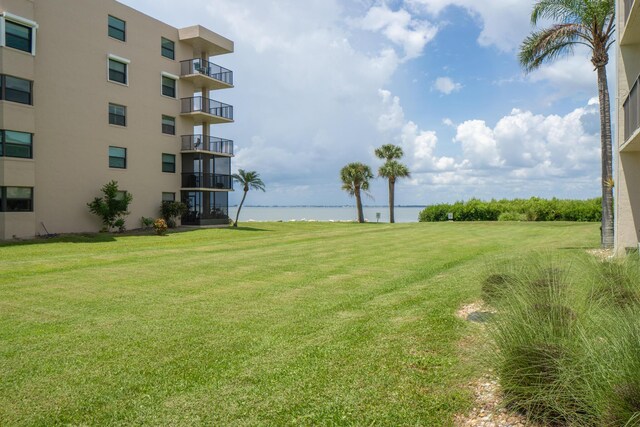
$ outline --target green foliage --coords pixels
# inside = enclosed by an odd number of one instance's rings
[[[176,219],[182,216],[188,211],[188,207],[185,203],[176,201],[164,201],[161,203],[160,212],[162,217],[166,222],[169,228],[175,228],[176,224]],[[151,221],[153,225],[153,220],[151,220]]]
[[[121,217],[121,218],[116,219],[113,225],[114,225],[114,227],[118,229],[118,232],[122,232],[126,231],[125,219]]]
[[[361,191],[367,192],[369,188],[370,182],[374,177],[370,167],[369,166],[359,162],[354,162],[343,167],[340,172],[340,178],[342,182],[342,189],[352,196],[354,196]]]
[[[105,231],[110,231],[112,228],[117,227],[124,230],[124,218],[129,214],[128,207],[133,198],[131,194],[125,191],[119,191],[117,181],[110,181],[101,188],[102,197],[97,197],[91,202],[87,204],[91,213],[95,214],[101,218]]]
[[[578,271],[556,261],[533,257],[511,265],[509,280],[497,280],[504,277],[504,268],[488,277],[483,284],[483,289],[495,290],[499,286],[498,298],[490,299],[498,313],[490,327],[496,348],[491,357],[502,388],[506,405],[512,409],[524,413],[531,420],[543,425],[618,426],[640,426],[640,299],[639,264],[637,260],[615,261],[593,261]],[[582,292],[579,283],[586,284],[586,293]]]
[[[233,174],[231,178],[243,186],[243,191],[244,193],[236,214],[236,218],[232,226],[237,228],[239,216],[244,202],[248,192],[251,189],[255,190],[259,190],[265,192],[265,184],[261,179],[259,173],[255,171],[246,171],[242,169],[239,169],[237,174]]]
[[[237,174],[233,174],[232,178],[242,186],[244,192],[248,192],[249,189],[260,190],[264,192],[266,191],[264,182],[261,179],[259,174],[255,171],[246,171],[242,169],[239,169]]]
[[[493,199],[487,202],[475,198],[465,202],[460,201],[452,204],[441,204],[429,206],[419,214],[419,222],[427,222],[448,221],[448,213],[453,213],[455,221],[563,221],[596,222],[600,221],[602,216],[601,198],[582,200],[544,199],[534,197],[530,199],[498,200]]]
[[[144,217],[144,216],[140,218],[141,223],[141,227],[144,229],[148,229],[152,227],[154,222],[154,219],[150,217]]]
[[[509,211],[507,212],[502,212],[498,217],[498,221],[527,221],[527,215],[523,213],[513,212],[514,211]]]

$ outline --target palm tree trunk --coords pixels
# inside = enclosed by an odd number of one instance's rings
[[[389,199],[390,219],[390,223],[395,223],[394,212],[394,191],[395,183],[394,179],[390,178],[389,179]]]
[[[236,227],[237,229],[238,224],[238,220],[240,213],[242,207],[246,197],[248,191],[246,190],[245,189],[243,196],[243,197],[237,211],[235,222],[234,221],[233,227]]]
[[[603,248],[612,248],[614,244],[613,182],[612,175],[612,143],[611,122],[610,99],[607,80],[606,65],[602,65],[597,67],[600,110],[601,134],[602,190],[602,212],[601,235],[601,244]]]
[[[358,188],[357,186],[354,193],[356,200],[357,207],[358,221],[360,223],[364,223],[364,218],[362,204],[360,190],[359,186]]]

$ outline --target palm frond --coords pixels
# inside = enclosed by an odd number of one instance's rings
[[[410,177],[410,172],[407,166],[399,162],[393,160],[387,162],[378,169],[378,175],[387,179],[406,178]]]
[[[396,159],[400,159],[404,154],[404,153],[401,147],[391,144],[385,144],[375,150],[375,154],[378,158],[389,161]]]
[[[588,37],[584,32],[584,27],[580,24],[557,24],[549,28],[534,32],[525,39],[521,46],[519,56],[519,61],[526,72],[530,72],[539,67],[544,63],[572,54],[575,46],[580,44],[590,46],[588,42]]]
[[[259,174],[255,171],[246,171],[242,169],[238,169],[238,173],[232,175],[232,178],[247,189],[252,188],[250,189],[265,191],[265,184],[261,179]]]
[[[584,0],[539,0],[534,5],[531,16],[531,21],[534,26],[541,20],[548,20],[563,23],[573,23],[580,22],[585,9]]]

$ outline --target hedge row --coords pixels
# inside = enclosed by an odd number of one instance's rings
[[[602,217],[601,198],[583,200],[543,199],[534,197],[529,199],[499,200],[483,201],[475,198],[465,202],[457,202],[453,204],[441,204],[429,206],[419,213],[419,222],[429,222],[448,221],[448,214],[452,212],[454,221],[563,221],[600,222]]]

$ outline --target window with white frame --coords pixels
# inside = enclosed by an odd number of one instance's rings
[[[162,95],[173,98],[177,98],[177,82],[179,77],[169,73],[163,72],[161,78],[161,91]]]
[[[130,62],[128,59],[123,58],[113,55],[108,55],[108,80],[114,82],[126,85],[128,84],[128,70]]]
[[[38,28],[38,24],[31,20],[3,11],[0,15],[0,46],[7,47],[35,55],[36,39],[36,33]]]

